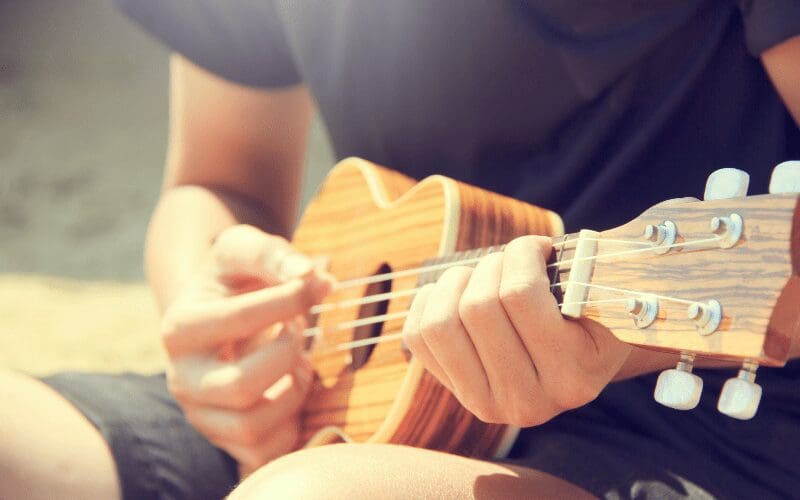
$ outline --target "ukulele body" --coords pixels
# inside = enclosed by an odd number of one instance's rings
[[[301,219],[292,243],[306,254],[323,258],[329,271],[340,281],[424,266],[431,259],[458,251],[506,243],[516,237],[528,234],[556,236],[564,232],[560,218],[552,212],[440,176],[429,177],[419,183],[403,175],[356,158],[344,160],[334,168]],[[403,444],[471,456],[504,456],[513,442],[518,430],[501,425],[483,423],[470,413],[405,350],[400,339],[354,349],[332,350],[337,344],[379,335],[387,335],[402,331],[403,318],[396,318],[378,324],[327,332],[311,340],[310,353],[317,376],[302,415],[302,442],[309,446],[347,441]],[[409,308],[413,296],[406,295],[382,302],[321,312],[315,326],[324,328],[366,317],[403,312]],[[385,282],[337,290],[326,299],[328,303],[417,288],[418,275],[407,275]]]

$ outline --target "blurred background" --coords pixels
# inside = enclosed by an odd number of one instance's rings
[[[158,197],[166,143],[168,52],[118,13],[107,0],[0,0],[0,366],[40,374],[66,369],[152,372],[162,369],[163,359],[158,340],[156,311],[143,279],[142,250],[147,221]],[[334,161],[322,125],[316,120],[309,145],[304,193],[306,202]]]

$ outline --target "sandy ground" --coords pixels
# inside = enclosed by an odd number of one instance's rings
[[[117,14],[107,1],[0,0],[0,366],[42,374],[63,369],[118,371],[122,370],[157,371],[164,363],[155,332],[156,314],[143,280],[141,257],[144,230],[158,193],[165,145],[167,109],[167,51]],[[332,161],[323,130],[317,123],[311,137],[305,195],[306,200]]]

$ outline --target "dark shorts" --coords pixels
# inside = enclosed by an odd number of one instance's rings
[[[662,407],[652,401],[653,375],[610,385],[596,401],[581,409],[568,412],[537,428],[523,430],[507,461],[547,472],[605,498],[792,498],[800,492],[800,412],[797,393],[800,365],[796,362],[783,370],[760,370],[765,394],[757,417],[745,423],[720,415],[715,408],[719,387],[734,371],[699,371],[706,384],[699,408],[682,413]],[[219,499],[228,493],[238,480],[234,460],[208,443],[188,424],[174,400],[168,395],[164,376],[106,375],[64,373],[43,380],[71,401],[96,425],[111,446],[125,499]]]
[[[42,379],[75,405],[100,431],[110,446],[115,462],[124,500],[174,499],[217,500],[227,495],[239,481],[235,460],[209,443],[188,423],[174,399],[169,395],[164,375],[143,376],[134,374],[111,375],[75,373],[62,373]]]

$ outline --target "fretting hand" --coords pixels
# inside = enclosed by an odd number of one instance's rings
[[[214,244],[206,271],[187,287],[166,311],[162,323],[163,340],[169,357],[168,380],[170,390],[183,409],[187,418],[205,437],[235,458],[244,474],[294,449],[298,435],[297,414],[310,387],[312,371],[302,352],[303,315],[327,294],[331,286],[331,279],[315,270],[310,260],[293,249],[285,239],[262,232],[251,226],[230,227],[220,235]]]
[[[451,391],[464,406],[485,422],[511,424],[521,427],[538,425],[567,410],[581,406],[593,400],[612,379],[628,357],[632,347],[615,339],[609,330],[588,320],[571,321],[563,318],[551,290],[545,263],[551,251],[550,238],[527,236],[511,241],[504,250],[484,257],[474,269],[461,266],[448,268],[435,284],[424,285],[415,298],[404,328],[404,339],[411,351],[437,379]]]

